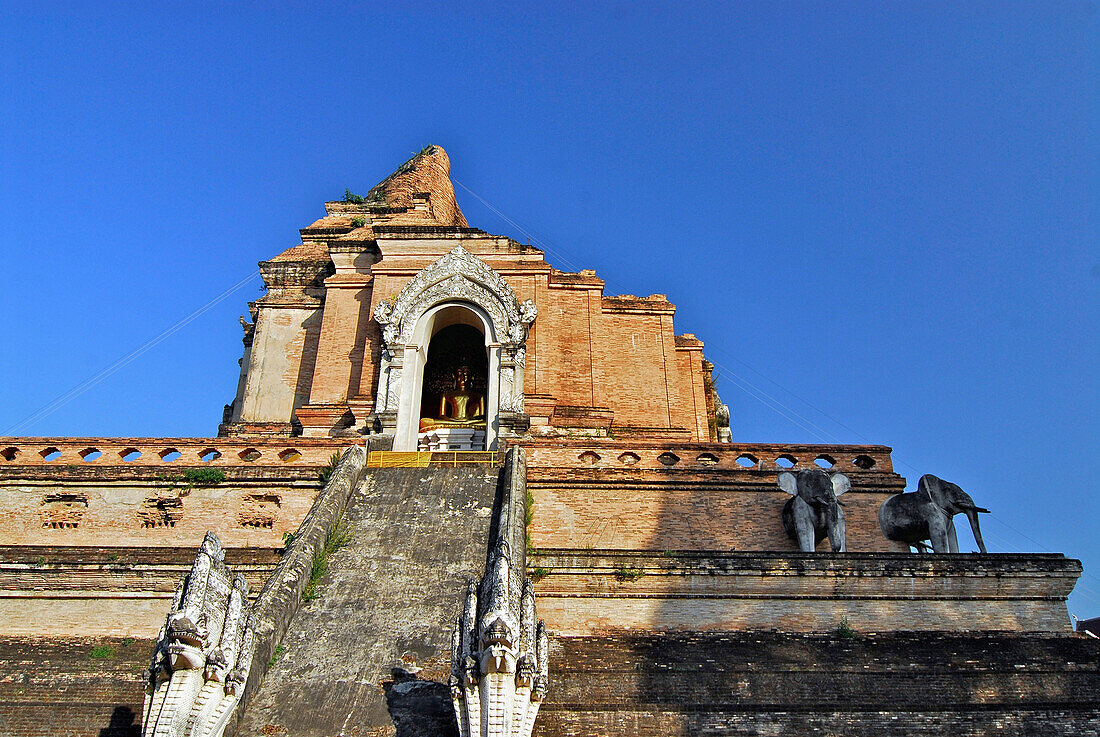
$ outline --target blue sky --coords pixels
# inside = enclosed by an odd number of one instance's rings
[[[665,293],[678,305],[677,328],[706,340],[737,440],[767,442],[875,442],[893,446],[896,468],[913,484],[923,472],[954,480],[994,512],[983,528],[991,551],[1064,551],[1087,565],[1070,606],[1081,617],[1100,616],[1100,503],[1090,475],[1100,466],[1097,373],[1100,350],[1100,134],[1100,17],[1096,2],[563,4],[251,4],[185,9],[180,5],[5,2],[0,8],[0,315],[0,431],[26,435],[210,435],[233,394],[241,348],[237,318],[260,293],[256,262],[280,252],[347,187],[363,192],[429,141],[446,147],[470,224],[548,246],[550,261],[561,268],[594,268],[617,293]],[[243,281],[246,285],[44,417],[39,411]],[[470,190],[521,226],[521,232],[480,203]]]

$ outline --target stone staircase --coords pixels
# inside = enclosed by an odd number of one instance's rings
[[[328,571],[319,581],[316,599],[302,603],[254,699],[246,706],[237,735],[273,736],[393,735],[403,709],[417,712],[415,729],[400,729],[398,734],[447,734],[454,729],[446,682],[450,669],[450,640],[468,580],[483,572],[501,468],[393,468],[368,471],[350,499],[343,519],[350,540],[330,557]],[[397,666],[418,674],[419,680],[393,680],[390,672]]]

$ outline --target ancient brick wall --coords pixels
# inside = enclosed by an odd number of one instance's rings
[[[1076,636],[961,635],[944,633],[795,635],[778,633],[617,637],[554,638],[551,643],[552,687],[536,721],[535,734],[541,737],[594,737],[720,734],[725,735],[912,735],[1017,736],[1094,735],[1100,732],[1100,709],[1094,696],[1100,691],[1100,642]]]
[[[154,642],[149,638],[0,637],[0,733],[6,737],[138,737],[142,718],[143,672],[148,666]]]
[[[146,638],[155,636],[169,610],[178,581],[190,571],[198,543],[184,547],[155,546],[151,547],[55,546],[30,545],[0,547],[0,636],[25,636],[82,637],[108,636]],[[226,550],[226,564],[246,578],[252,598],[256,596],[280,559],[276,548],[230,548]]]
[[[241,421],[248,423],[289,423],[294,410],[306,402],[309,396],[321,325],[321,311],[317,308],[264,304],[258,312],[240,417]]]
[[[161,624],[179,577],[189,569],[196,549],[207,531],[215,531],[228,549],[230,565],[238,565],[256,594],[274,566],[286,532],[297,530],[320,489],[319,472],[343,443],[302,439],[106,438],[0,438],[0,555],[0,634],[78,636],[104,635],[151,637]],[[187,472],[222,472],[225,480],[194,483],[185,478]]]
[[[736,553],[673,551],[660,552],[540,549],[529,558],[529,570],[535,578],[540,616],[558,634],[583,635],[611,632],[778,630],[790,632],[830,632],[844,622],[861,631],[885,632],[914,630],[1070,632],[1070,621],[1065,601],[1081,572],[1080,562],[1057,555],[921,555],[890,553]]]
[[[553,271],[537,249],[476,231],[420,233],[413,228],[377,233],[379,254],[366,242],[328,244],[337,271],[324,281],[326,294],[309,401],[297,414],[308,436],[327,435],[335,424],[350,421],[344,414],[350,406],[359,422],[374,403],[381,343],[372,310],[379,302],[394,298],[417,273],[460,244],[497,271],[511,285],[520,300],[533,299],[540,311],[527,343],[525,394],[543,398],[546,413],[533,412],[533,424],[606,430],[612,422],[620,434],[661,435],[686,440],[709,440],[702,374],[702,343],[690,336],[677,338],[673,330],[674,308],[663,295],[604,297],[603,283],[591,271],[569,274]],[[564,409],[554,414],[555,404]]]
[[[907,551],[907,546],[883,538],[877,518],[878,508],[887,497],[904,489],[905,480],[893,472],[888,449],[881,446],[789,446],[747,444],[568,441],[529,442],[529,489],[535,498],[536,511],[530,535],[536,547],[673,550],[796,551],[798,544],[784,533],[780,513],[789,496],[777,487],[778,459],[788,459],[792,471],[817,467],[816,460],[833,464],[831,470],[847,474],[853,487],[843,498],[849,551]],[[819,550],[830,550],[828,540],[822,540]]]
[[[146,546],[197,547],[207,530],[215,531],[228,547],[280,548],[283,534],[297,528],[320,488],[318,472],[344,444],[298,438],[278,441],[266,439],[138,438],[0,438],[0,540],[11,545],[142,547]],[[211,470],[223,473],[224,481],[189,482],[187,473],[204,473]]]
[[[287,483],[223,483],[214,488],[196,488],[186,492],[167,482],[67,482],[62,485],[19,482],[0,485],[0,539],[15,544],[64,546],[69,545],[197,547],[207,530],[216,531],[228,546],[279,548],[283,534],[296,528],[308,510],[319,485],[312,480],[300,488]]]
[[[377,332],[367,328],[371,321],[372,297],[375,286],[370,276],[364,276],[339,273],[326,279],[326,297],[309,402],[315,406],[344,402],[353,395],[352,378],[354,372],[357,386],[362,380],[360,376],[364,356],[374,356],[373,346],[368,346],[368,340],[377,340]]]

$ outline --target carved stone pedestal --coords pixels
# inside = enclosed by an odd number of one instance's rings
[[[479,451],[485,449],[485,431],[472,428],[442,428],[418,434],[418,451]]]

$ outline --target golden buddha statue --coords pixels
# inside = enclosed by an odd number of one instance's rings
[[[442,393],[437,417],[422,417],[419,424],[420,431],[424,432],[440,428],[477,428],[484,427],[486,423],[485,395],[465,389],[469,379],[469,369],[465,366],[460,366],[455,372],[456,391]]]

